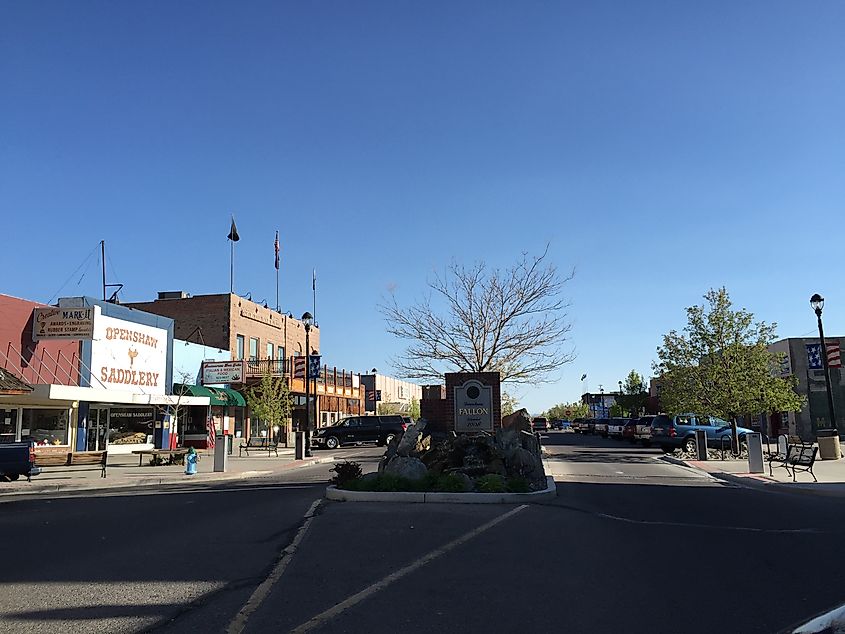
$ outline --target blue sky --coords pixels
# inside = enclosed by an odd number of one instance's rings
[[[273,237],[278,228],[282,245],[282,307],[298,315],[310,307],[311,269],[318,268],[318,319],[328,362],[356,370],[377,367],[386,374],[402,344],[387,335],[376,305],[393,286],[402,302],[418,297],[431,274],[453,260],[507,266],[524,250],[536,254],[549,242],[554,264],[578,272],[569,289],[576,361],[562,369],[555,383],[514,390],[532,413],[579,396],[585,371],[591,389],[610,388],[632,368],[648,372],[662,333],[684,325],[684,309],[711,287],[726,285],[736,303],[777,324],[781,336],[812,335],[815,324],[807,299],[816,290],[826,296],[827,331],[845,335],[841,232],[845,192],[845,6],[842,2],[388,2],[7,2],[0,5],[0,198],[6,246],[0,253],[5,293],[46,302],[70,278],[60,295],[99,294],[97,264],[70,276],[101,239],[107,240],[112,280],[125,283],[124,301],[148,300],[159,290],[183,289],[196,294],[228,291],[228,222],[234,211],[242,239],[237,246],[236,291],[274,303]]]

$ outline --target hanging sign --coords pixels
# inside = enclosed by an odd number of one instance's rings
[[[76,340],[85,339],[89,340],[93,338],[94,326],[94,311],[93,307],[71,309],[50,307],[34,308],[33,315],[33,328],[32,339],[36,341],[46,339],[69,339]]]

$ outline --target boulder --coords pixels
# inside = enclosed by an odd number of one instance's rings
[[[530,414],[529,415],[527,410],[523,408],[509,415],[502,418],[502,429],[513,429],[517,431],[532,431]]]
[[[418,443],[426,424],[425,420],[420,420],[419,422],[409,425],[398,441],[398,445],[396,449],[396,454],[400,456],[407,457],[411,455],[416,449]]]
[[[383,473],[412,480],[419,480],[426,476],[428,469],[420,459],[413,457],[396,456],[384,465]]]
[[[471,492],[474,487],[474,483],[471,477],[464,473],[460,472],[455,472],[454,476],[461,481],[463,492]]]

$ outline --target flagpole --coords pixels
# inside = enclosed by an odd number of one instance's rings
[[[230,256],[230,294],[233,294],[233,275],[234,245],[234,241],[230,240],[231,247]]]
[[[314,320],[315,324],[317,323],[316,316],[316,270],[313,268],[312,277],[313,304],[313,309],[312,313]]]
[[[279,270],[280,269],[276,268],[276,311],[280,313],[279,294]]]

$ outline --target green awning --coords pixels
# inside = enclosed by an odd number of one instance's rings
[[[206,397],[210,398],[210,405],[215,406],[246,407],[246,402],[243,396],[238,392],[234,390],[226,388],[209,387],[194,385],[188,385],[176,383],[174,386],[174,394],[179,394],[191,396]]]
[[[219,399],[221,399],[221,404],[233,407],[245,407],[246,403],[245,398],[238,391],[228,388],[219,388],[215,387],[213,388],[206,388],[215,393]]]

